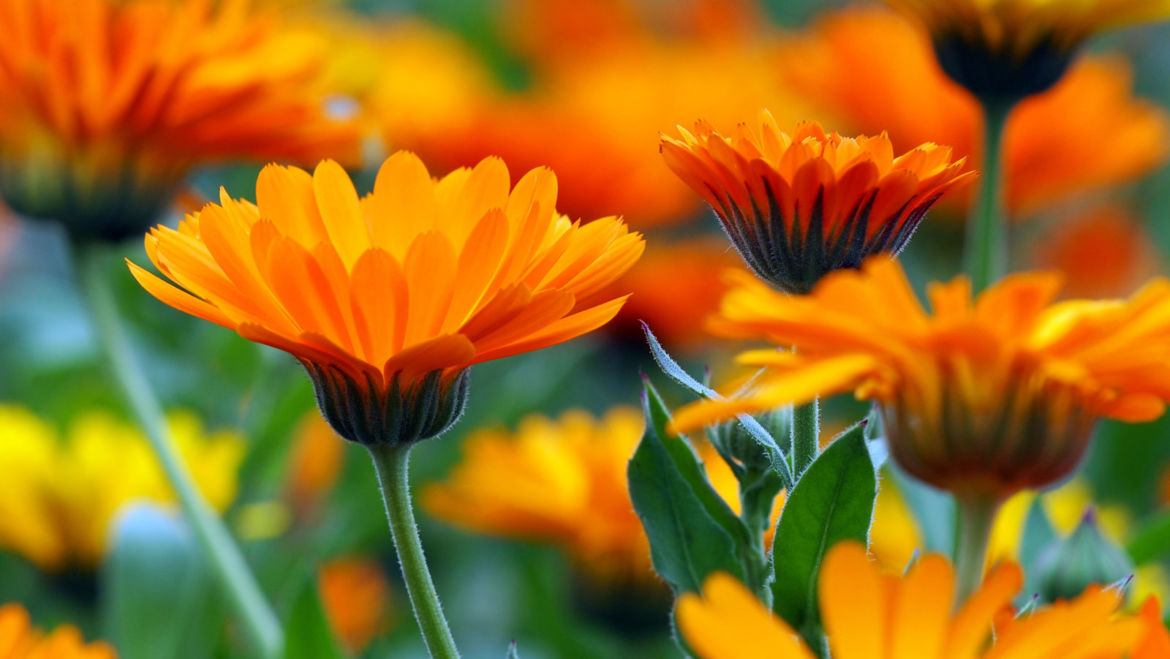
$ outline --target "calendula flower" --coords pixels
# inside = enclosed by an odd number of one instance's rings
[[[318,413],[310,412],[304,416],[298,424],[293,440],[285,481],[285,491],[299,513],[312,515],[336,483],[342,471],[344,458],[344,444],[339,442],[333,429]]]
[[[889,136],[844,138],[836,133],[825,133],[818,123],[801,123],[791,137],[780,130],[771,114],[764,110],[758,123],[750,127],[742,123],[731,136],[721,135],[708,123],[697,122],[694,134],[679,127],[681,139],[663,136],[660,151],[671,169],[712,206],[731,241],[750,268],[760,277],[788,293],[807,293],[822,276],[840,268],[857,268],[866,257],[881,253],[896,255],[903,249],[931,205],[950,188],[972,176],[963,171],[963,160],[952,160],[950,149],[927,143],[895,158]]]
[[[77,418],[63,438],[48,424],[22,408],[6,405],[0,406],[0,510],[0,548],[20,554],[43,569],[57,571],[73,566],[90,569],[97,565],[105,553],[114,518],[127,505],[140,500],[172,504],[176,497],[140,430],[97,411]],[[169,419],[176,445],[207,501],[218,511],[226,509],[236,496],[236,472],[243,458],[243,440],[237,433],[224,431],[207,433],[193,415],[175,412]]]
[[[889,4],[921,20],[929,32],[940,64],[947,75],[983,99],[1015,100],[1047,90],[1061,77],[1081,44],[1097,33],[1133,24],[1170,18],[1170,2],[1165,0],[886,0]]]
[[[76,238],[115,240],[137,234],[159,216],[191,167],[208,162],[234,159],[314,161],[326,154],[355,159],[358,135],[352,124],[327,117],[323,91],[313,86],[322,46],[310,33],[285,30],[271,19],[249,14],[243,1],[82,0],[64,3],[54,0],[11,0],[0,5],[0,32],[6,35],[0,46],[0,194],[19,214],[62,221]]]
[[[464,443],[464,457],[444,482],[430,485],[421,491],[422,506],[435,516],[465,528],[487,534],[549,542],[564,548],[585,570],[608,581],[647,582],[655,578],[651,569],[649,543],[628,495],[627,466],[644,432],[643,415],[634,408],[616,407],[599,419],[581,411],[569,411],[556,420],[535,414],[524,419],[514,433],[490,430],[474,432]],[[731,471],[707,444],[700,451],[712,484],[734,510],[739,510],[737,483]]]
[[[979,589],[953,613],[951,605],[955,584],[953,569],[946,559],[936,554],[925,555],[902,576],[885,573],[868,559],[863,545],[843,541],[829,550],[819,576],[820,611],[832,656],[838,659],[902,659],[910,656],[923,659],[1097,659],[1125,657],[1151,659],[1159,655],[1147,653],[1165,639],[1166,629],[1150,615],[1131,617],[1117,614],[1118,593],[1094,586],[1072,601],[1060,602],[1016,618],[1002,614],[1022,585],[1022,571],[1013,562],[996,567]],[[772,614],[748,589],[726,573],[715,573],[704,583],[702,595],[687,593],[679,598],[677,613],[681,635],[702,659],[811,659],[816,656],[788,625]],[[1158,602],[1152,599],[1151,609],[1156,613]]]
[[[796,351],[758,350],[740,355],[740,362],[769,368],[752,389],[734,398],[693,404],[680,410],[674,422],[682,431],[733,416],[736,412],[755,412],[849,390],[880,405],[893,458],[914,477],[959,494],[998,502],[1020,489],[1044,487],[1068,475],[1084,453],[1096,418],[1104,416],[1133,422],[1154,419],[1163,413],[1170,358],[1170,282],[1156,279],[1126,301],[1068,301],[1052,304],[1061,284],[1056,274],[1028,273],[1009,276],[972,300],[970,282],[964,277],[928,287],[933,315],[923,310],[898,263],[887,259],[872,259],[859,271],[833,273],[807,297],[784,296],[751,278],[742,278],[724,301],[716,329],[728,335],[763,338]]]
[[[469,366],[561,343],[602,326],[617,313],[625,299],[597,295],[639,259],[644,241],[612,216],[581,225],[556,212],[556,177],[547,169],[532,170],[512,187],[507,167],[497,158],[484,159],[473,169],[459,169],[436,182],[416,155],[399,151],[382,164],[372,193],[360,199],[347,173],[334,161],[321,162],[312,175],[300,169],[270,165],[258,174],[256,204],[221,194],[220,202],[189,216],[176,230],[160,225],[145,238],[148,256],[173,285],[131,263],[132,273],[149,292],[175,308],[237,331],[242,336],[289,352],[303,364],[312,378],[323,415],[343,438],[363,443],[399,445],[438,435],[453,423],[465,404]]]
[[[319,569],[319,585],[322,604],[329,622],[337,636],[351,653],[360,653],[378,636],[387,630],[390,610],[390,586],[383,570],[375,561],[357,557],[347,557],[331,560]]]
[[[1065,290],[1068,295],[1088,297],[1111,297],[1130,291],[1160,271],[1160,259],[1153,238],[1131,211],[1121,205],[1105,205],[1087,209],[1069,217],[1057,219],[1043,231],[1043,239],[1034,246],[1032,259],[1037,268],[1057,270],[1065,276]]]
[[[7,659],[116,659],[117,655],[114,649],[104,642],[85,643],[80,631],[72,625],[62,625],[47,634],[33,626],[28,612],[19,604],[6,604],[0,607],[0,657]]]
[[[968,157],[972,168],[983,170],[985,158],[980,146],[984,125],[978,102],[944,75],[933,58],[929,38],[895,13],[878,8],[852,8],[826,14],[807,30],[796,34],[781,49],[777,64],[788,83],[851,130],[870,133],[887,130],[896,150],[929,141],[952,146],[956,155]],[[1135,180],[1164,164],[1170,142],[1170,119],[1160,105],[1134,96],[1131,65],[1123,58],[1112,55],[1081,58],[1052,90],[1021,102],[1009,117],[1004,139],[1005,201],[1014,220],[1062,202]],[[1110,125],[1110,139],[1102,139],[1081,127],[1089,125]],[[958,191],[947,198],[964,205],[971,196]]]

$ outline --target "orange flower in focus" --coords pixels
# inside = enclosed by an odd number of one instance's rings
[[[382,569],[374,561],[358,558],[343,558],[328,562],[319,569],[319,587],[323,606],[332,629],[350,653],[358,654],[364,650],[372,640],[385,632],[390,611],[390,586]]]
[[[661,152],[672,170],[711,205],[735,248],[755,274],[786,292],[806,294],[821,277],[837,269],[858,267],[866,257],[881,253],[896,255],[902,250],[933,203],[949,189],[973,175],[963,172],[963,160],[952,161],[950,149],[927,143],[896,157],[888,136],[844,138],[836,133],[826,134],[818,123],[801,123],[791,137],[780,130],[771,114],[765,111],[756,125],[741,124],[730,136],[721,135],[705,122],[696,123],[694,135],[679,126],[680,138],[662,137]]]
[[[851,9],[830,14],[781,49],[780,64],[788,82],[851,129],[869,133],[887,130],[897,150],[930,141],[952,146],[957,156],[970,157],[972,168],[981,169],[983,154],[979,152],[982,118],[976,100],[944,75],[935,62],[928,37],[892,12],[876,9]],[[1162,165],[1170,152],[1170,118],[1158,105],[1132,97],[1132,73],[1126,60],[1109,57],[1083,57],[1052,91],[1024,100],[1010,116],[1005,137],[1007,204],[1017,218],[1079,194],[1135,180]],[[1094,125],[1111,127],[1107,139],[1083,128]]]
[[[435,181],[414,154],[399,151],[382,164],[372,193],[360,199],[347,173],[335,161],[323,161],[312,175],[300,169],[270,165],[258,174],[256,204],[226,196],[186,219],[177,230],[159,225],[146,238],[147,255],[172,285],[130,262],[131,272],[148,291],[174,308],[238,331],[243,337],[290,352],[303,364],[313,380],[323,415],[342,437],[367,444],[404,443],[436,436],[454,422],[465,401],[469,366],[550,346],[592,331],[612,319],[625,300],[597,295],[633,265],[644,249],[643,239],[612,216],[581,225],[556,212],[557,178],[547,169],[532,170],[512,186],[505,163],[494,157]]]
[[[880,405],[892,457],[910,474],[934,486],[987,501],[998,501],[1021,489],[1045,487],[1068,475],[1083,455],[1098,415],[1133,422],[1153,420],[1164,412],[1170,378],[1170,281],[1154,280],[1128,300],[1053,302],[1061,283],[1055,274],[1028,273],[1009,276],[973,299],[966,277],[927,287],[933,315],[924,311],[897,262],[874,258],[860,270],[830,274],[809,296],[797,297],[776,292],[754,278],[741,277],[736,288],[726,296],[715,329],[729,336],[764,339],[796,351],[758,350],[741,354],[740,362],[768,369],[749,390],[730,399],[704,401],[684,407],[673,419],[683,432],[744,413],[754,413],[850,390]]]
[[[1038,268],[1060,270],[1066,281],[1065,291],[1067,295],[1079,297],[1110,297],[1128,293],[1159,272],[1159,258],[1151,237],[1142,225],[1122,206],[1104,206],[1088,210],[1072,218],[1059,220],[1043,234],[1035,249],[1033,260]]]
[[[102,642],[86,644],[77,628],[70,625],[62,625],[47,635],[32,626],[30,618],[26,610],[18,604],[7,604],[0,607],[0,657],[7,659],[116,659],[117,655],[113,648]]]
[[[136,234],[158,216],[190,168],[206,162],[239,159],[258,161],[277,159],[310,162],[326,155],[350,159],[357,157],[357,133],[351,124],[327,117],[323,94],[312,87],[320,55],[317,39],[308,33],[283,30],[273,20],[248,14],[242,2],[230,0],[214,8],[212,1],[108,0],[9,0],[0,9],[0,133],[0,192],[15,211],[29,216],[64,221],[77,237],[115,240]]]

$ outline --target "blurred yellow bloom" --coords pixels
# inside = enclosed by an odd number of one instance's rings
[[[421,492],[422,506],[435,516],[476,532],[555,543],[600,577],[640,581],[653,579],[648,541],[630,500],[626,475],[627,466],[644,432],[643,415],[635,408],[616,407],[599,420],[582,411],[570,411],[555,420],[535,414],[523,419],[515,433],[487,430],[474,432],[464,443],[464,457],[444,482],[430,485]],[[739,511],[738,485],[730,469],[706,443],[700,450],[712,484],[734,511]],[[778,515],[781,497],[774,511]]]
[[[1148,649],[1159,649],[1167,631],[1153,616],[1130,617],[1117,614],[1117,593],[1093,587],[1074,600],[1055,604],[1018,618],[1001,614],[1022,585],[1022,571],[1013,563],[1001,565],[989,574],[982,587],[952,613],[954,577],[951,565],[941,555],[926,555],[903,576],[888,575],[870,561],[863,545],[847,541],[831,548],[819,574],[820,612],[835,659],[1083,659],[1132,658],[1155,659]],[[811,659],[815,656],[791,628],[775,616],[733,577],[720,572],[707,578],[701,596],[689,592],[680,597],[677,611],[680,633],[702,659]]]
[[[76,236],[114,240],[137,234],[159,215],[190,168],[205,163],[236,159],[314,161],[326,155],[349,160],[357,159],[357,133],[351,124],[328,117],[323,94],[314,89],[323,44],[311,32],[287,30],[269,16],[253,15],[242,0],[186,0],[171,2],[160,0],[7,0],[0,9],[0,141],[0,192],[13,208],[24,215],[65,221]]]
[[[866,134],[887,131],[897,150],[904,150],[927,141],[949,145],[976,170],[983,170],[981,147],[982,119],[976,100],[948,79],[934,62],[928,37],[894,13],[875,8],[855,8],[828,13],[806,31],[796,34],[782,48],[777,63],[789,84],[835,118],[835,123]],[[1021,102],[1009,119],[1005,139],[1006,201],[1016,217],[1104,188],[1134,180],[1163,165],[1170,151],[1170,116],[1157,104],[1134,97],[1131,66],[1121,57],[1085,57],[1050,91]],[[1082,127],[1109,126],[1108,140]]]
[[[2,404],[0,412],[0,504],[0,547],[20,554],[44,569],[59,570],[71,565],[93,567],[103,558],[114,518],[126,504],[142,500],[167,504],[177,500],[141,431],[102,412],[90,412],[76,419],[62,439],[52,427],[22,408]],[[206,499],[216,510],[224,511],[237,495],[237,470],[245,454],[242,437],[231,431],[206,432],[197,418],[187,413],[172,413],[168,418],[177,447]]]
[[[357,654],[364,650],[372,640],[387,630],[390,611],[390,585],[381,567],[374,561],[362,558],[350,557],[331,560],[319,569],[319,584],[322,603],[331,626],[348,651]]]
[[[27,611],[18,604],[7,604],[0,607],[0,656],[4,659],[116,659],[117,655],[113,648],[104,642],[85,643],[79,630],[70,625],[62,625],[47,634],[33,627]]]
[[[886,258],[869,259],[860,271],[831,272],[808,296],[786,296],[747,276],[725,298],[715,327],[727,336],[762,339],[797,351],[755,350],[740,355],[742,363],[768,368],[750,390],[728,399],[697,402],[680,410],[673,421],[682,432],[744,413],[754,413],[850,390],[860,398],[873,400],[881,407],[892,456],[912,476],[957,494],[997,502],[1022,489],[1048,486],[1068,475],[1084,453],[1096,418],[1103,416],[1134,422],[1158,418],[1170,393],[1164,384],[1170,376],[1170,281],[1156,279],[1127,300],[1053,302],[1061,284],[1058,275],[1024,272],[1002,280],[974,298],[965,276],[927,287],[933,313],[924,310],[899,264]]]

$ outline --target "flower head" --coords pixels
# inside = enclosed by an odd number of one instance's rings
[[[500,159],[486,158],[473,169],[459,169],[436,182],[414,154],[399,151],[382,164],[372,193],[360,199],[347,173],[336,162],[323,161],[311,175],[303,170],[270,165],[258,175],[255,204],[221,195],[220,202],[189,216],[176,230],[159,225],[146,238],[147,255],[173,286],[131,263],[131,270],[146,290],[175,308],[237,331],[243,337],[290,352],[303,364],[313,380],[322,413],[340,435],[355,442],[396,444],[434,437],[451,425],[463,409],[470,365],[555,345],[600,327],[615,315],[625,299],[598,295],[638,259],[644,247],[642,238],[611,216],[583,225],[555,212],[556,179],[548,169],[532,170],[512,186],[507,168]]]
[[[390,585],[385,574],[376,561],[358,557],[348,557],[331,560],[319,569],[319,585],[323,607],[332,628],[350,652],[359,653],[365,649],[374,638],[385,631],[391,608]]]
[[[117,655],[112,647],[103,642],[85,643],[78,629],[70,625],[63,625],[46,634],[33,626],[28,612],[19,604],[6,604],[0,607],[0,655],[7,659],[116,659]]]
[[[980,97],[1014,100],[1046,90],[1060,79],[1080,44],[1096,33],[1136,23],[1170,18],[1170,2],[1164,0],[886,0],[889,4],[923,21],[929,31],[941,66],[951,78]]]
[[[825,133],[818,123],[802,123],[792,136],[782,132],[766,110],[755,126],[740,125],[731,136],[721,135],[705,122],[697,123],[693,134],[680,127],[681,139],[663,136],[660,148],[670,168],[713,207],[726,233],[749,267],[759,276],[784,291],[805,294],[824,275],[837,269],[858,267],[867,256],[882,253],[896,255],[905,246],[930,206],[947,190],[971,176],[963,173],[963,160],[952,161],[950,149],[927,143],[895,158],[888,136],[844,138],[836,133]]]
[[[17,553],[44,569],[59,570],[72,566],[94,568],[103,557],[114,518],[130,502],[144,500],[168,504],[176,498],[141,432],[101,412],[85,413],[74,422],[62,442],[52,427],[24,409],[6,405],[0,407],[0,502],[0,547]],[[179,449],[207,501],[218,510],[225,510],[236,496],[236,473],[243,456],[243,440],[232,432],[205,433],[198,420],[187,413],[171,414],[170,425]]]
[[[933,485],[960,493],[1001,499],[1021,489],[1046,486],[1067,475],[1084,454],[1096,417],[1105,416],[1135,422],[1159,417],[1170,394],[1170,281],[1155,280],[1126,301],[1053,301],[1061,286],[1057,275],[1035,273],[1012,275],[973,299],[966,277],[928,287],[933,315],[922,309],[898,263],[874,258],[859,272],[834,273],[806,297],[784,296],[747,277],[725,299],[716,328],[729,335],[761,338],[796,349],[795,353],[772,350],[751,351],[740,356],[742,362],[769,368],[750,391],[731,399],[695,403],[674,418],[678,428],[689,429],[742,412],[753,412],[849,390],[881,406],[892,455],[909,473]]]
[[[356,157],[358,135],[353,125],[327,117],[323,91],[312,84],[320,53],[316,39],[307,33],[279,29],[273,22],[248,13],[243,2],[120,0],[12,0],[0,6],[0,32],[6,35],[0,44],[0,193],[13,209],[28,216],[62,221],[79,238],[115,240],[135,235],[157,218],[191,166],[228,159],[313,161],[323,156]]]
[[[1154,621],[1149,613],[1137,618],[1117,614],[1119,599],[1116,592],[1093,586],[1073,600],[1055,604],[1017,618],[1002,614],[1022,585],[1022,572],[1015,563],[1002,564],[988,575],[980,590],[967,599],[955,613],[950,612],[955,584],[953,568],[941,555],[926,555],[900,577],[883,573],[868,557],[860,543],[842,542],[830,549],[819,576],[820,611],[833,657],[840,659],[901,659],[908,656],[924,659],[1090,659],[1158,656],[1133,653],[1140,648],[1156,648],[1166,634],[1160,620]],[[705,581],[702,595],[684,594],[679,600],[677,612],[681,634],[702,659],[812,659],[815,655],[784,622],[778,619],[736,579],[718,572]]]

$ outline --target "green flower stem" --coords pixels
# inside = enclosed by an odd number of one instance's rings
[[[998,501],[983,498],[955,496],[957,514],[954,558],[956,574],[956,608],[976,591],[982,583],[986,555],[992,528],[999,505]]]
[[[109,364],[126,400],[132,409],[179,500],[184,513],[239,617],[244,623],[261,657],[275,659],[283,651],[283,633],[278,619],[267,602],[242,554],[222,522],[205,501],[177,451],[162,409],[124,332],[109,283],[105,257],[101,245],[91,245],[81,253],[81,286],[88,300],[90,313],[99,339],[107,354]]]
[[[964,251],[964,267],[971,278],[973,290],[979,292],[1006,274],[1008,253],[1007,236],[1007,218],[1004,202],[1004,141],[1003,136],[1009,114],[1014,106],[1012,102],[988,100],[982,103],[985,129],[984,138],[984,167],[980,177],[978,196],[968,220]]]
[[[793,470],[797,480],[815,459],[819,451],[819,399],[814,399],[810,402],[793,408],[792,429],[792,442]]]
[[[367,446],[375,465],[394,543],[396,548],[411,604],[431,656],[437,659],[456,659],[459,654],[440,603],[438,595],[429,572],[414,517],[410,498],[408,468],[410,444],[395,446],[384,444]]]

